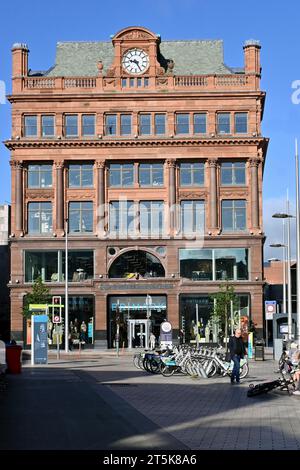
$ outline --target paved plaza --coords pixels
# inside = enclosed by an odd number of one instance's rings
[[[126,353],[118,357],[111,352],[104,354],[72,354],[57,361],[53,356],[45,367],[31,367],[29,361],[24,364],[22,374],[8,376],[8,388],[0,396],[0,410],[3,426],[0,432],[0,449],[190,449],[194,450],[213,449],[277,449],[300,449],[300,398],[288,395],[285,391],[275,390],[263,396],[247,398],[248,384],[276,378],[277,363],[270,358],[263,362],[250,361],[250,375],[239,385],[231,385],[228,378],[196,379],[178,375],[168,378],[158,375],[151,375],[134,367],[131,354]]]

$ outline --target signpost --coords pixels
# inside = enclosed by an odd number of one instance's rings
[[[266,337],[266,345],[268,348],[268,322],[269,320],[273,320],[273,316],[276,312],[276,301],[265,301],[265,311]]]
[[[40,364],[47,364],[48,360],[48,335],[47,331],[48,321],[48,314],[41,314],[39,315],[32,315],[32,326],[31,330],[32,334],[31,349],[31,365]],[[43,306],[46,307],[44,311],[47,311],[47,306]],[[43,311],[42,308],[38,311]]]
[[[162,349],[166,349],[168,347],[172,348],[172,326],[170,322],[166,321],[165,321],[161,323],[160,328],[160,344]]]

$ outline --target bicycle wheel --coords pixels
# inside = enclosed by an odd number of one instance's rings
[[[133,358],[133,365],[138,369],[140,369],[139,362],[140,355],[139,354],[135,354]]]
[[[245,362],[242,366],[241,368],[240,366],[240,378],[244,378],[248,375],[249,371],[249,366],[247,362]]]
[[[211,365],[211,369],[209,373],[208,372],[208,376],[209,378],[215,376],[217,372],[217,367],[214,363]]]
[[[158,362],[158,360],[153,359],[151,360],[149,365],[150,365],[151,372],[154,374],[160,373],[160,362]]]
[[[172,376],[175,372],[175,368],[172,368],[164,364],[162,366],[161,364],[160,370],[163,376],[168,377]]]

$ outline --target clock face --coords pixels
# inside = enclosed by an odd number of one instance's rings
[[[129,50],[123,55],[122,64],[123,68],[130,74],[135,75],[139,75],[143,73],[148,69],[149,65],[149,58],[148,54],[141,49],[135,48]]]

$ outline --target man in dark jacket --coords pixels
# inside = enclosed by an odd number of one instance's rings
[[[243,341],[241,335],[241,330],[236,328],[234,336],[230,337],[229,344],[230,355],[231,359],[234,363],[234,366],[232,371],[231,380],[232,385],[234,383],[234,379],[236,379],[236,383],[240,383],[240,361],[244,356],[246,353],[246,349]]]

